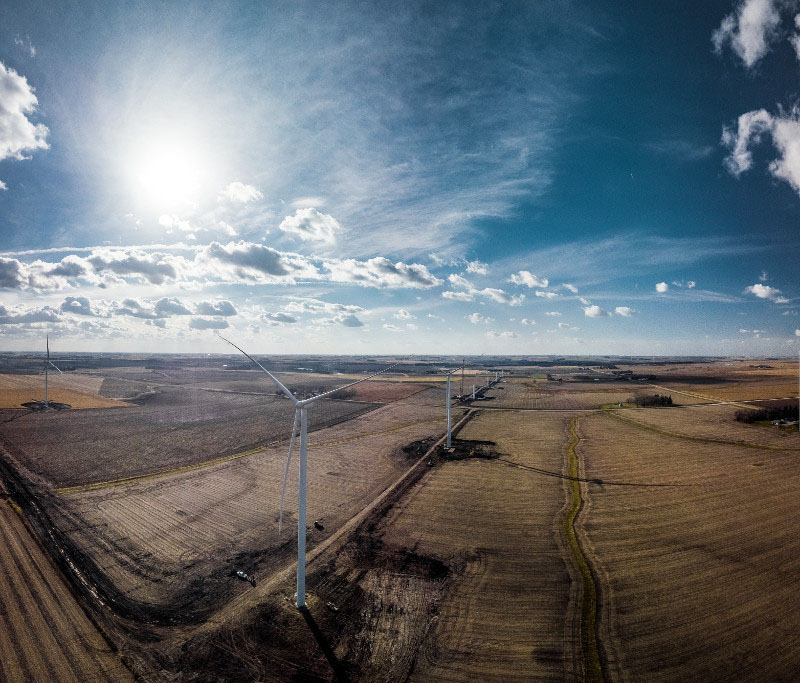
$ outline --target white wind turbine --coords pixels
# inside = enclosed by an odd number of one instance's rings
[[[299,608],[305,607],[306,510],[307,486],[307,408],[319,399],[372,378],[389,370],[398,364],[393,364],[369,376],[304,400],[297,399],[278,379],[251,356],[235,344],[222,336],[218,336],[239,351],[260,368],[293,403],[296,409],[282,487],[279,517],[279,534],[282,527],[282,518],[288,475],[298,427],[300,427],[300,452],[298,494],[298,548],[297,571],[297,590],[296,603]]]
[[[48,374],[49,366],[51,366],[63,375],[62,371],[50,361],[49,344],[49,334],[46,337],[46,360],[44,365],[45,373],[45,408],[49,407],[48,386]]]
[[[446,447],[451,448],[451,378],[452,374],[462,369],[467,364],[465,363],[460,367],[450,371],[447,373],[446,388],[446,395],[447,428]]]

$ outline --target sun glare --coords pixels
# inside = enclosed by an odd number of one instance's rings
[[[135,192],[146,203],[158,210],[174,209],[194,203],[197,199],[205,174],[205,164],[200,156],[191,145],[170,141],[163,142],[150,142],[134,151],[131,168]]]

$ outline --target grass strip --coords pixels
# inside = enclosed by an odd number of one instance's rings
[[[754,444],[749,442],[718,439],[708,437],[694,436],[674,432],[647,424],[622,415],[618,411],[605,409],[601,412],[611,417],[644,430],[652,432],[667,437],[696,442],[736,446],[758,450],[783,451],[800,451],[795,447],[784,447]],[[666,410],[671,410],[671,408],[663,408]]]
[[[570,441],[567,447],[568,471],[568,489],[570,493],[570,506],[564,517],[563,524],[564,535],[581,576],[582,584],[582,592],[580,630],[582,658],[583,681],[605,681],[598,645],[596,629],[597,609],[597,592],[592,572],[580,546],[575,530],[574,523],[583,506],[579,480],[578,457],[574,449],[580,440],[576,430],[577,418],[573,417],[569,424]]]

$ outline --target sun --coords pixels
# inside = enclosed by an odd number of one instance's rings
[[[196,146],[176,137],[171,136],[147,140],[133,150],[130,156],[129,168],[134,191],[140,201],[159,211],[176,210],[193,205],[197,200],[208,171],[207,166]]]

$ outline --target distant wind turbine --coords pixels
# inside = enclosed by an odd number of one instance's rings
[[[299,608],[305,607],[305,584],[306,532],[307,466],[307,410],[310,405],[320,399],[379,375],[395,367],[397,362],[369,376],[304,400],[297,399],[277,378],[246,352],[228,339],[218,335],[223,340],[238,350],[260,368],[293,403],[296,409],[283,481],[279,517],[279,534],[282,527],[282,516],[289,469],[299,425],[300,431],[300,451],[298,497],[298,547],[297,570],[297,590],[296,603]]]
[[[62,371],[50,361],[49,342],[49,334],[46,337],[46,360],[44,365],[45,373],[45,408],[49,407],[48,384],[48,375],[49,367],[51,366],[63,375]]]
[[[466,363],[459,367],[447,373],[446,388],[446,403],[447,425],[446,447],[451,448],[451,378],[452,374],[462,369]]]

